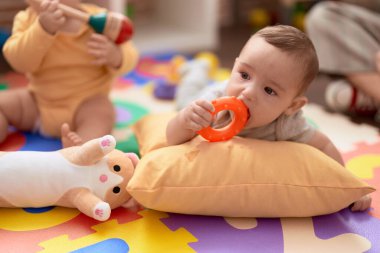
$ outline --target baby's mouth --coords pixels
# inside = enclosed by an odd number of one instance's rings
[[[249,108],[245,102],[242,96],[239,96],[238,99],[240,99],[243,103],[245,106],[247,110],[247,121],[250,119],[251,115]]]

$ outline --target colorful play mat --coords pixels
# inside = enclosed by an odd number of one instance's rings
[[[166,213],[148,209],[135,211],[119,208],[113,210],[110,220],[99,222],[87,217],[76,210],[58,207],[12,209],[0,208],[0,252],[73,252],[152,253],[173,252],[177,253],[194,252],[205,253],[278,252],[313,252],[317,253],[338,252],[352,253],[367,252],[376,253],[380,252],[380,195],[378,190],[372,195],[373,199],[372,209],[367,212],[352,213],[348,208],[329,215],[306,218],[234,218],[200,216]],[[174,87],[170,87],[159,96],[154,92],[160,82],[166,78],[170,70],[172,55],[163,56],[146,56],[141,59],[135,71],[117,80],[113,87],[112,96],[117,112],[117,122],[113,133],[118,141],[117,147],[123,151],[138,152],[137,140],[129,127],[147,113],[171,111],[175,109],[171,98]],[[327,113],[320,105],[308,104],[305,111],[310,122],[328,135],[336,144],[343,155],[348,169],[375,187],[380,187],[380,140],[377,128],[367,125],[353,123],[343,115]],[[6,141],[0,145],[0,151],[31,150],[47,151],[59,149],[61,145],[58,139],[49,139],[38,135],[19,132],[10,128],[11,133]],[[11,72],[0,77],[0,90],[9,89],[24,86],[27,82],[24,76]],[[228,70],[219,69],[212,78],[220,80],[228,77]]]

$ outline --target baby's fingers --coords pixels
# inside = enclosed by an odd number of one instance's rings
[[[194,104],[196,104],[201,107],[205,110],[210,111],[208,112],[213,112],[214,110],[214,106],[209,101],[205,100],[198,100],[194,102],[196,103]]]
[[[209,102],[204,100],[198,100],[194,102],[194,112],[207,122],[208,126],[211,123],[213,118],[211,113],[214,109],[213,105]]]
[[[213,109],[212,104],[210,108],[206,103],[205,105],[204,101],[198,100],[200,101],[196,101],[192,104],[191,105],[191,109],[192,113],[196,115],[201,119],[198,120],[204,122],[201,124],[205,127],[211,124],[212,120],[212,116],[210,111]],[[211,110],[210,109],[211,107]]]
[[[106,36],[105,36],[101,34],[93,33],[92,35],[91,33],[90,40],[91,41],[97,43],[104,44],[108,42],[109,41]]]
[[[372,198],[368,195],[365,196],[361,198],[361,199],[354,203],[351,209],[351,211],[364,211],[371,207]]]
[[[210,121],[204,119],[204,118],[197,114],[192,114],[190,122],[190,128],[195,131],[198,131],[204,128],[209,126],[210,125]]]

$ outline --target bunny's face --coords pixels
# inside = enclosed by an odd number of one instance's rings
[[[108,190],[105,196],[105,200],[104,201],[109,203],[112,209],[120,206],[128,201],[131,197],[127,191],[126,192],[126,187],[133,174],[135,168],[134,164],[128,155],[118,150],[115,150],[107,155],[108,161],[108,167],[111,172],[116,174],[122,177],[123,181],[119,184],[114,186]]]

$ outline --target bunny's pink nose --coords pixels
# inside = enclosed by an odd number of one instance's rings
[[[104,183],[104,181],[105,183],[108,179],[107,175],[103,174],[99,177],[100,182]]]

